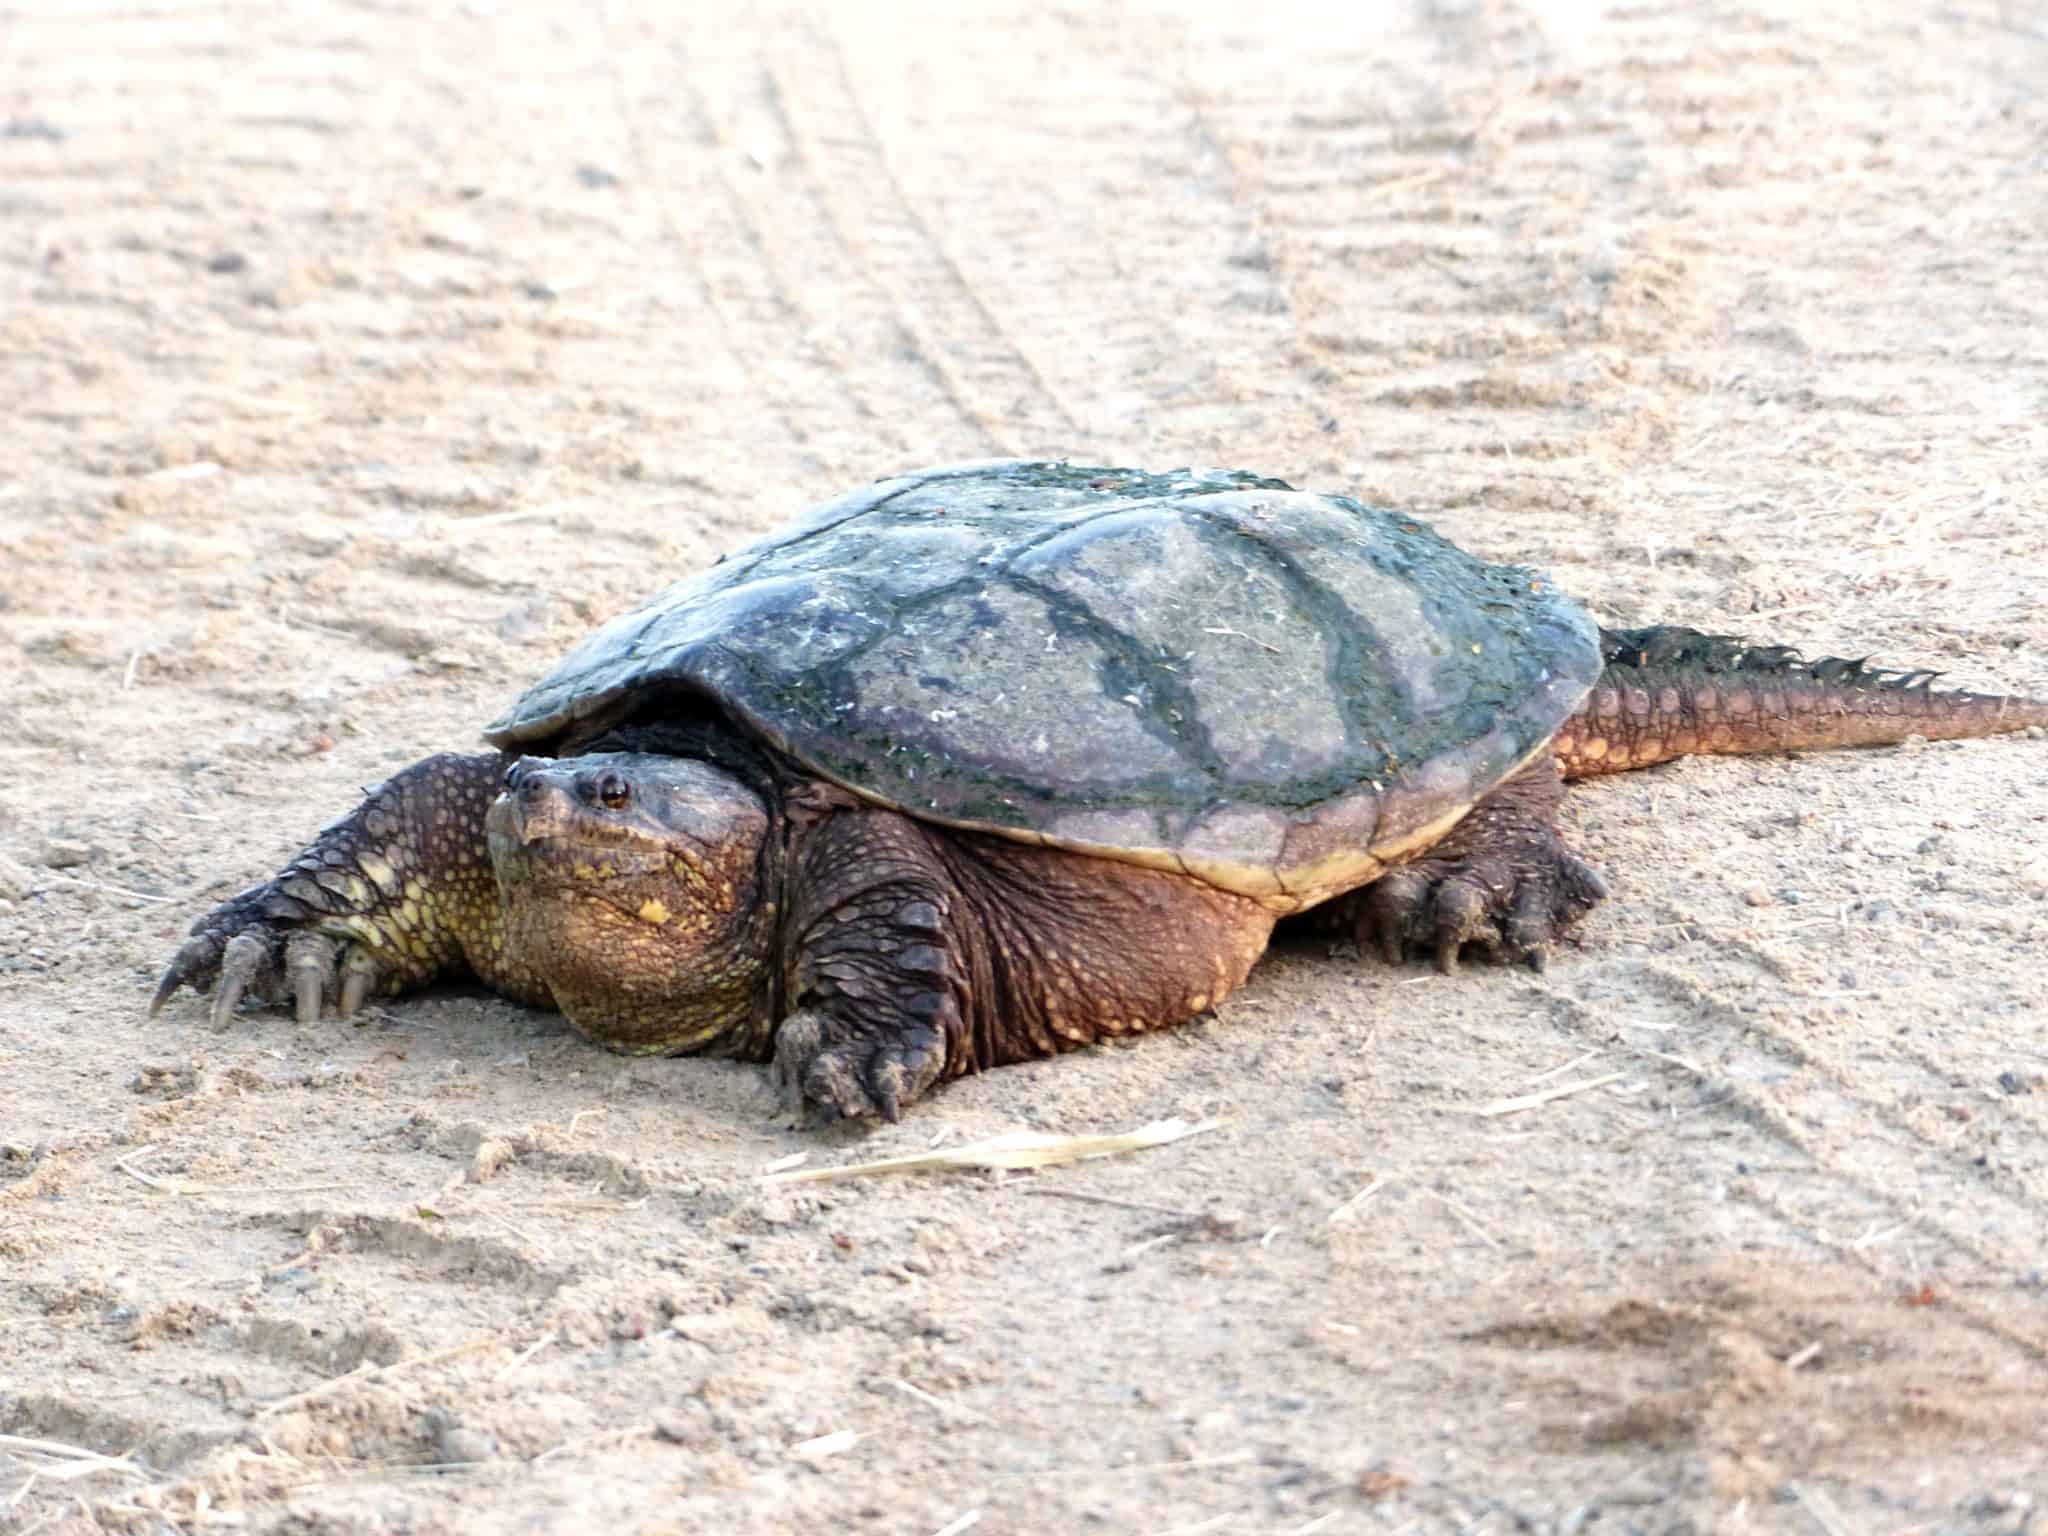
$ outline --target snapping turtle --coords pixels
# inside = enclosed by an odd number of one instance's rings
[[[200,918],[155,995],[216,986],[216,1021],[247,995],[295,998],[301,1020],[466,972],[519,1001],[560,1008],[583,1034],[626,1053],[712,1052],[772,1061],[786,1094],[826,1116],[896,1115],[938,1079],[1183,1020],[1241,984],[1280,919],[1306,911],[1399,959],[1425,946],[1450,970],[1464,945],[1533,962],[1605,893],[1598,875],[1562,845],[1553,822],[1564,780],[1706,752],[1770,751],[1984,734],[2048,722],[2044,702],[1932,690],[1930,673],[1890,673],[1673,628],[1608,632],[1531,571],[1480,562],[1409,517],[1234,471],[1147,472],[1007,460],[925,469],[842,496],[596,631],[484,732],[494,751],[431,757],[387,779],[279,873]]]

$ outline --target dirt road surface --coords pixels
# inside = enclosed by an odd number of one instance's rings
[[[1575,791],[1566,822],[1616,892],[1545,976],[1480,966],[1454,978],[1292,948],[1214,1017],[1166,1035],[956,1085],[878,1132],[792,1129],[753,1066],[610,1057],[545,1015],[455,992],[305,1028],[256,1012],[215,1033],[190,999],[146,1019],[146,990],[192,916],[276,865],[368,783],[430,750],[461,749],[510,693],[598,620],[824,495],[911,465],[1000,454],[1238,465],[1415,509],[1476,550],[1539,564],[1617,623],[1669,620],[1948,671],[1971,686],[2048,691],[2048,16],[2035,4],[1171,6],[820,9],[472,4],[138,4],[17,6],[0,23],[0,1435],[0,1528],[24,1532],[585,1530],[709,1532],[2007,1532],[2038,1528],[2048,1390],[2048,745],[2032,740],[1680,765]],[[759,1171],[799,1151],[820,1165],[1016,1129],[1115,1130],[1173,1114],[1228,1122],[1178,1146],[1059,1171],[769,1189]],[[1493,1100],[1604,1078],[1605,1085],[1490,1118]],[[132,1458],[105,1467],[24,1439]]]

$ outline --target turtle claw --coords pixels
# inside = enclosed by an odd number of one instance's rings
[[[883,1121],[890,1124],[898,1123],[901,1118],[901,1104],[898,1085],[895,1080],[900,1074],[900,1066],[892,1062],[876,1073],[868,1085],[870,1098]]]
[[[190,938],[181,947],[161,978],[153,996],[149,1011],[153,1018],[181,987],[188,986],[201,991],[218,971],[223,947],[218,935],[203,933]]]
[[[286,968],[292,982],[297,1022],[303,1025],[318,1022],[326,998],[334,992],[336,980],[335,946],[333,941],[316,932],[301,931],[291,935],[286,942]]]
[[[781,1107],[788,1113],[800,1115],[804,1111],[803,1072],[823,1045],[823,1023],[814,1013],[800,1012],[787,1017],[777,1029],[771,1068],[771,1075]]]
[[[1452,877],[1439,884],[1431,899],[1432,941],[1437,966],[1442,975],[1456,974],[1462,948],[1469,943],[1477,943],[1490,953],[1498,950],[1498,940],[1491,928],[1488,893],[1471,881]]]
[[[1391,871],[1360,896],[1356,922],[1359,941],[1374,940],[1385,962],[1392,967],[1405,963],[1409,955],[1409,916],[1426,900],[1429,886],[1427,878],[1409,867]]]
[[[378,968],[368,954],[360,949],[351,949],[340,967],[341,980],[338,1016],[345,1020],[353,1017],[373,990],[379,978]]]
[[[244,994],[254,985],[259,995],[266,989],[263,984],[272,968],[272,945],[256,933],[242,932],[230,939],[225,946],[220,964],[220,973],[211,1010],[211,1023],[216,1030],[226,1030]]]
[[[807,1114],[820,1124],[845,1119],[878,1118],[890,1124],[941,1074],[945,1058],[944,1036],[932,1025],[909,1021],[894,1035],[880,1039],[862,1036],[834,1039],[835,1029],[826,1016],[804,1009],[786,1019],[776,1033],[773,1075],[784,1108],[795,1114]]]
[[[358,1010],[367,996],[382,986],[387,972],[369,951],[352,943],[265,914],[242,897],[213,912],[181,947],[160,979],[149,1008],[153,1017],[181,987],[212,995],[208,1013],[213,1028],[224,1031],[246,999],[269,1005],[290,1000],[300,1025],[319,1021],[329,1000],[339,996],[339,1014],[344,1017]]]

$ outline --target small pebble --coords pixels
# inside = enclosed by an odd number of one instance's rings
[[[1931,928],[1961,931],[1984,924],[1973,922],[1971,913],[1964,908],[1953,903],[1928,903],[1921,908],[1920,916],[1924,925]]]
[[[62,142],[67,133],[48,119],[38,116],[16,116],[0,124],[0,138],[23,140],[40,140],[53,143]]]
[[[91,845],[76,839],[53,837],[46,840],[42,852],[41,862],[48,868],[57,869],[76,867],[89,862],[95,851]]]
[[[244,271],[249,264],[246,256],[240,252],[229,250],[224,250],[214,254],[207,262],[207,271],[220,275],[230,275]]]
[[[2031,1085],[2025,1077],[2015,1071],[2007,1070],[1999,1074],[1997,1081],[2000,1088],[2009,1095],[2018,1096],[2031,1092]]]
[[[456,1463],[473,1463],[491,1460],[499,1455],[500,1447],[496,1437],[484,1432],[457,1426],[445,1430],[439,1438],[439,1450],[444,1461]]]
[[[428,1425],[435,1434],[438,1459],[444,1463],[473,1463],[491,1460],[500,1455],[501,1449],[496,1437],[486,1432],[465,1427],[447,1410],[437,1407],[428,1410],[425,1416]]]
[[[128,1087],[134,1093],[170,1100],[188,1097],[196,1091],[198,1084],[198,1073],[195,1066],[189,1063],[146,1064],[129,1080]]]
[[[1745,903],[1754,908],[1763,908],[1773,904],[1774,898],[1769,890],[1761,886],[1754,886],[1745,891],[1742,898]]]

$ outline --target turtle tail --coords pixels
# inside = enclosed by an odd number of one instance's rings
[[[1680,627],[1601,631],[1606,665],[1596,685],[1555,738],[1554,753],[1566,779],[1644,767],[1684,755],[1776,752],[1898,743],[1914,735],[1929,739],[1970,738],[2048,726],[2048,700],[1935,689],[1936,672],[1875,669],[1864,660],[1808,659],[1786,646],[1760,646]]]

